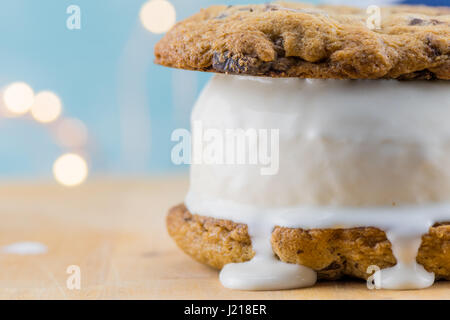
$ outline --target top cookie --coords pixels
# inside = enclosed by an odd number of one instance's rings
[[[364,9],[340,6],[316,6],[298,3],[278,2],[274,4],[235,6],[213,6],[175,25],[155,47],[155,62],[161,65],[184,69],[225,73],[277,77],[356,79],[437,79],[450,80],[450,7],[402,6],[385,7],[381,9],[381,24],[379,29],[372,29],[367,22],[370,15]]]

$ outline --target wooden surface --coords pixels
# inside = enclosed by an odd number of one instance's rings
[[[218,281],[218,272],[193,261],[178,249],[167,235],[164,221],[166,212],[169,207],[182,201],[187,188],[187,180],[183,178],[160,178],[141,181],[122,181],[112,180],[92,181],[80,187],[69,189],[50,183],[21,184],[17,183],[0,185],[0,246],[23,241],[36,241],[48,245],[48,254],[22,256],[10,254],[0,254],[0,298],[5,299],[219,299],[450,299],[450,282],[439,282],[431,289],[411,291],[368,290],[363,282],[323,282],[312,288],[271,292],[249,292],[233,291],[223,288]],[[69,265],[78,265],[81,270],[81,290],[69,290],[66,285],[67,275],[66,270]]]

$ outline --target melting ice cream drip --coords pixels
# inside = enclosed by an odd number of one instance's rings
[[[270,290],[291,289],[310,286],[314,285],[317,279],[316,271],[301,265],[285,263],[275,258],[271,244],[271,234],[273,230],[273,226],[266,224],[262,223],[254,223],[247,226],[251,237],[253,251],[256,253],[252,260],[242,263],[233,263],[225,265],[220,274],[220,281],[226,288],[241,290]]]
[[[274,290],[300,288],[314,285],[317,279],[316,271],[304,266],[285,263],[276,259],[273,253],[270,241],[272,231],[275,225],[270,223],[264,228],[258,222],[256,226],[249,223],[249,231],[255,256],[250,262],[227,264],[220,273],[220,280],[225,287],[233,289],[248,290]],[[373,277],[379,281],[375,283],[378,288],[402,290],[407,289],[422,289],[433,285],[435,278],[434,273],[427,272],[422,265],[418,264],[416,259],[421,242],[422,232],[418,230],[414,231],[408,230],[391,230],[386,233],[388,239],[391,243],[393,254],[397,261],[395,266],[378,271]],[[359,225],[355,220],[355,226]]]
[[[387,231],[387,237],[391,243],[393,254],[397,260],[397,264],[393,267],[380,270],[374,276],[379,279],[380,283],[378,283],[379,287],[385,289],[395,289],[399,290],[406,289],[420,289],[429,287],[434,284],[435,277],[434,273],[427,272],[422,265],[418,264],[416,259],[421,243],[421,233],[410,234],[395,230],[397,231]]]
[[[221,270],[220,279],[225,287],[243,290],[267,290],[288,289],[312,286],[316,281],[316,272],[308,267],[281,262],[275,258],[270,241],[272,230],[277,226],[292,228],[312,229],[331,228],[336,225],[340,225],[344,228],[352,228],[364,226],[372,226],[386,231],[386,235],[391,244],[393,254],[398,263],[393,267],[384,269],[374,276],[377,285],[384,289],[421,289],[431,286],[434,282],[434,274],[426,271],[416,260],[422,237],[434,223],[450,220],[450,204],[394,207],[352,208],[306,207],[301,206],[289,208],[261,208],[215,199],[207,199],[189,192],[185,202],[187,207],[191,212],[220,219],[229,220],[247,225],[255,254],[254,258],[249,262],[228,264]]]

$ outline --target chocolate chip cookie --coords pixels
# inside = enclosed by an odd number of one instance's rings
[[[175,25],[155,47],[155,62],[168,67],[211,72],[277,77],[356,79],[435,79],[450,80],[450,7],[400,6],[381,7],[379,26],[369,23],[370,16],[365,9],[341,6],[316,6],[298,3],[277,2],[273,4],[229,6],[213,6]]]

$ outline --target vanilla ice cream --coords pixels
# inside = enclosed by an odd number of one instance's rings
[[[201,121],[203,128],[228,129],[279,129],[279,169],[276,175],[260,175],[260,165],[192,165],[190,191],[197,194],[241,203],[272,207],[282,206],[311,205],[365,206],[438,202],[450,200],[450,90],[445,82],[401,82],[393,80],[361,80],[357,81],[259,78],[216,75],[204,90],[193,111],[192,122]]]
[[[186,204],[191,213],[247,223],[256,255],[250,263],[226,265],[220,278],[225,286],[241,289],[285,288],[312,284],[315,280],[313,273],[302,266],[284,271],[286,267],[274,262],[270,242],[270,234],[275,226],[314,228],[341,225],[350,227],[377,226],[386,231],[398,262],[396,266],[382,271],[382,287],[387,288],[422,288],[433,284],[434,275],[425,271],[415,260],[421,236],[435,222],[450,218],[450,94],[446,82],[402,82],[391,80],[323,80],[262,78],[216,75],[204,90],[193,111],[192,126],[201,124],[202,128],[223,131],[233,129],[278,130],[276,146],[272,145],[268,152],[277,153],[265,167],[276,166],[275,174],[261,175],[261,164],[194,163],[191,167],[191,182]],[[253,268],[259,280],[264,278],[262,265],[272,265],[270,282],[248,280]],[[248,150],[255,150],[257,140],[247,139]],[[211,141],[199,142],[194,133],[193,145],[202,144],[206,148]],[[288,284],[288,279],[299,279]]]

